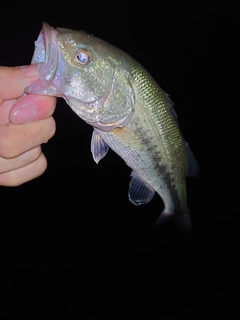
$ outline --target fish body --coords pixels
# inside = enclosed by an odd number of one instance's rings
[[[32,63],[40,63],[40,78],[25,90],[29,93],[52,95],[59,97],[63,97],[76,114],[93,127],[91,149],[94,160],[98,163],[108,152],[109,147],[121,157],[132,170],[131,179],[129,187],[129,199],[133,204],[138,205],[148,203],[157,192],[164,202],[164,210],[160,216],[160,221],[166,218],[175,216],[189,222],[189,212],[187,203],[186,180],[187,176],[195,176],[198,171],[198,165],[188,145],[182,136],[172,102],[169,97],[156,82],[146,69],[125,52],[98,38],[84,32],[61,28],[55,29],[44,23],[35,45]]]

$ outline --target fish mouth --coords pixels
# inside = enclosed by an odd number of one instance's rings
[[[39,79],[31,85],[25,89],[25,93],[42,94],[49,95],[60,96],[59,87],[60,81],[57,79],[56,74],[58,67],[58,52],[57,31],[52,27],[48,24],[44,22],[40,33],[35,43],[35,48],[31,63],[34,64],[38,64],[38,69],[40,73]]]

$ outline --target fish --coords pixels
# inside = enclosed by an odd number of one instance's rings
[[[194,177],[198,175],[199,167],[198,163],[182,134],[174,107],[169,95],[165,92],[147,70],[130,55],[119,48],[85,31],[51,27],[47,22],[43,22],[42,28],[36,41],[31,63],[37,63],[40,75],[38,80],[25,89],[26,93],[46,95],[62,97],[73,111],[83,120],[93,128],[91,143],[91,150],[94,161],[97,163],[106,156],[110,148],[121,158],[131,170],[131,175],[128,194],[129,200],[136,206],[146,204],[152,200],[156,193],[160,196],[164,205],[164,209],[160,214],[156,225],[171,218],[179,225],[187,230],[191,230],[191,215],[188,207],[186,182],[188,177]]]

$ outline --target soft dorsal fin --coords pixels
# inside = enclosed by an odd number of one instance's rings
[[[99,134],[98,135],[94,129],[92,136],[91,143],[91,150],[94,161],[97,163],[106,155],[109,149],[108,145],[106,144]]]
[[[191,177],[196,177],[199,173],[199,166],[197,161],[187,142],[186,143],[186,148],[188,160],[188,176]]]
[[[145,204],[151,201],[155,193],[155,190],[151,188],[144,182],[132,171],[131,176],[131,180],[129,186],[129,193],[128,191],[129,200],[135,205],[140,205]]]

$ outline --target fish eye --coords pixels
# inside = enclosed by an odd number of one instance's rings
[[[81,64],[81,65],[85,65],[89,64],[92,60],[92,53],[89,51],[85,49],[81,49],[77,51],[75,57],[74,61],[75,61]]]

